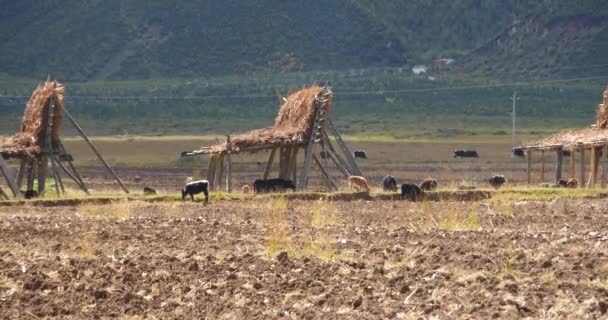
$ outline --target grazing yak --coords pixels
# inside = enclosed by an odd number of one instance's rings
[[[578,185],[578,181],[576,178],[572,178],[567,180],[561,179],[559,179],[556,184],[558,187],[567,188],[576,188]]]
[[[382,183],[383,185],[383,191],[387,192],[389,191],[394,192],[398,190],[396,179],[393,176],[389,175],[384,178]]]
[[[420,188],[425,191],[430,191],[436,189],[438,185],[438,180],[433,178],[427,178],[423,180],[420,185]]]
[[[521,148],[513,148],[512,151],[512,153],[514,156],[524,158],[525,156],[524,150]]]
[[[367,155],[365,151],[363,150],[355,150],[353,154],[355,159],[359,158],[362,159],[367,159]]]
[[[417,200],[422,198],[423,194],[423,191],[418,185],[409,183],[405,183],[401,185],[401,200],[406,199],[412,201],[417,201]]]
[[[33,190],[28,190],[23,193],[25,199],[30,199],[37,198],[39,196],[37,191]]]
[[[360,192],[363,191],[369,193],[370,189],[366,179],[364,177],[358,176],[349,176],[348,179],[349,190],[353,190],[353,187],[356,191]]]
[[[493,175],[489,180],[489,184],[496,189],[500,188],[503,185],[507,182],[507,179],[502,175],[495,174],[497,175]]]
[[[155,189],[151,187],[146,187],[148,186],[144,187],[143,192],[144,195],[156,195],[157,193]]]
[[[464,158],[479,158],[479,156],[476,150],[455,150],[454,153],[454,158],[459,158],[457,157]]]
[[[185,199],[186,195],[190,195],[192,201],[194,201],[194,196],[195,194],[204,193],[205,197],[205,203],[208,203],[209,197],[209,182],[206,180],[200,180],[198,181],[193,181],[186,184],[182,190],[182,201]]]
[[[246,184],[242,186],[242,190],[241,188],[243,194],[249,194],[251,190],[251,187],[247,184]]]
[[[284,191],[288,189],[292,189],[295,193],[296,189],[295,184],[291,180],[279,179],[271,179],[265,180],[259,179],[254,181],[253,188],[254,194],[271,192]]]

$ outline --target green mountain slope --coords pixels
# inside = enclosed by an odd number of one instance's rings
[[[376,1],[351,0],[345,1],[290,1],[276,0],[242,1],[182,0],[170,1],[148,0],[24,0],[16,1],[0,0],[0,70],[14,76],[40,78],[50,74],[64,80],[106,80],[214,76],[233,74],[261,74],[319,70],[337,70],[409,65],[429,62],[438,57],[464,57],[471,52],[482,61],[505,58],[503,53],[493,54],[490,49],[480,56],[478,48],[487,48],[505,30],[513,30],[513,26],[557,30],[555,35],[522,36],[514,41],[513,50],[534,51],[509,53],[515,58],[542,55],[542,60],[577,62],[573,57],[578,51],[602,49],[605,38],[606,3],[598,0],[587,0],[580,3],[564,0],[525,1],[521,0],[488,1],[472,0],[446,1],[442,0]],[[584,25],[592,23],[593,29],[573,28],[568,22],[561,28],[560,19],[575,20]],[[569,42],[552,48],[543,42],[559,41],[562,34]],[[539,45],[547,49],[538,51]]]

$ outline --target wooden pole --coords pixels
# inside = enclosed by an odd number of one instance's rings
[[[556,182],[562,179],[562,175],[563,159],[563,155],[562,148],[558,148],[557,152],[556,153],[557,160],[556,161],[556,173],[555,180]]]
[[[316,163],[319,167],[322,173],[325,177],[327,182],[329,191],[336,190],[337,190],[337,186],[331,177],[326,169],[316,155],[313,154],[313,158]]]
[[[607,165],[608,153],[608,145],[605,145],[601,148],[603,148],[603,156],[600,156],[602,160],[601,161],[602,174],[601,175],[601,188],[605,188],[606,184]]]
[[[544,150],[541,150],[541,154],[540,158],[541,162],[540,178],[541,182],[544,182],[545,178],[545,161]]]
[[[342,151],[345,157],[347,162],[351,168],[354,175],[362,176],[362,173],[357,164],[353,155],[350,151],[347,146],[342,139],[340,134],[336,127],[333,124],[329,117],[326,120],[326,127],[330,130],[336,141],[339,147]]]
[[[340,155],[336,150],[332,144],[330,140],[328,135],[324,132],[324,138],[329,150],[329,151],[333,152],[334,160],[337,160],[340,165],[339,166],[341,170],[345,170],[348,172],[348,176],[353,175],[354,175],[353,169],[350,166]]]
[[[27,186],[27,191],[31,191],[33,190],[34,180],[37,176],[37,166],[35,162],[36,161],[35,159],[31,159],[28,163],[28,167]]]
[[[85,132],[83,130],[69,113],[64,106],[64,113],[69,120],[81,136],[93,151],[97,157],[103,164],[107,170],[108,170],[118,183],[122,189],[125,193],[129,194],[129,191],[115,172],[109,164],[105,160],[102,156],[97,149],[89,139]]]
[[[579,181],[580,188],[584,188],[585,180],[585,149],[583,148],[581,148],[580,153],[581,153],[580,172],[580,183]]]
[[[231,184],[231,154],[232,150],[231,141],[230,135],[227,135],[227,146],[226,165],[226,192],[230,193],[232,191]]]
[[[294,182],[294,184],[297,180],[297,158],[300,146],[295,146],[293,147],[292,156],[292,160],[291,158],[292,164],[291,172],[292,176],[292,182]]]
[[[40,196],[44,195],[46,184],[46,180],[48,176],[48,164],[49,158],[45,153],[37,158],[36,164],[38,167],[38,189],[37,191]],[[57,196],[60,196],[58,189],[59,189],[55,175],[53,175],[53,179],[54,177],[56,182]]]
[[[7,163],[1,155],[0,156],[0,173],[2,174],[15,198],[19,198],[21,195],[20,191],[19,193],[19,188],[14,179],[9,173],[9,168]]]
[[[572,149],[571,151],[570,149],[570,157],[569,162],[570,160],[570,177],[571,179],[576,178],[575,160],[576,154],[576,149]]]
[[[527,183],[529,186],[532,182],[532,176],[531,172],[532,162],[532,152],[533,151],[529,150],[525,153],[527,153]]]
[[[216,166],[215,156],[211,155],[209,159],[209,164],[207,174],[207,179],[210,185],[209,188],[210,190],[214,190],[215,182],[214,184],[215,175],[215,171],[216,169],[215,164]]]
[[[49,107],[47,121],[47,126],[45,134],[46,139],[43,152],[48,152],[47,154],[42,156],[39,160],[40,161],[39,166],[38,192],[40,196],[44,193],[46,181],[48,161],[50,157],[52,173],[55,182],[55,186],[57,197],[61,196],[61,191],[64,191],[63,185],[60,179],[58,170],[55,162],[52,132],[54,124],[55,92],[56,86],[56,82],[53,83],[53,91],[50,97]]]
[[[216,191],[218,191],[222,190],[222,179],[224,172],[224,165],[223,167],[224,161],[224,156],[220,155],[217,159],[216,167],[215,186]]]
[[[26,158],[21,158],[20,160],[20,164],[19,171],[17,175],[16,183],[17,185],[17,189],[20,191],[22,187],[23,183],[23,179],[24,179],[27,166],[27,162],[28,162]]]
[[[599,165],[599,161],[600,149],[597,148],[599,147],[594,146],[591,150],[592,155],[591,158],[591,170],[590,183],[589,183],[592,188],[597,184],[597,176]]]
[[[73,163],[72,159],[67,159],[68,164],[71,169],[73,174],[70,174],[67,169],[62,165],[60,161],[57,162],[67,175],[71,177],[80,187],[82,191],[84,191],[87,195],[91,195],[83,180]],[[57,143],[59,150],[62,154],[67,154],[67,153],[63,144],[61,140],[57,139]]]
[[[268,179],[272,166],[276,153],[277,149],[276,147],[272,149],[268,159],[266,167],[264,173],[263,178],[264,180]]]

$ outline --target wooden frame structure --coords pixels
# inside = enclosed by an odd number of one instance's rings
[[[602,187],[606,185],[608,165],[608,140],[590,142],[582,142],[571,145],[565,145],[561,144],[551,145],[525,146],[519,148],[525,151],[527,162],[527,183],[531,185],[533,181],[532,174],[532,161],[534,152],[538,152],[541,154],[540,159],[540,180],[544,182],[545,152],[556,152],[555,173],[555,182],[563,178],[563,163],[564,151],[569,151],[570,155],[569,166],[569,178],[577,178],[579,181],[579,187],[584,188],[596,187],[598,180],[598,173],[600,173],[600,163],[601,165],[601,183]],[[590,151],[589,164],[589,172],[587,176],[586,157],[586,151]],[[577,155],[580,159],[579,164],[580,165],[578,177],[577,176],[575,166]]]
[[[325,87],[314,102],[311,131],[306,140],[293,143],[272,143],[241,148],[237,151],[233,148],[231,137],[227,135],[226,144],[226,153],[214,153],[211,147],[205,147],[195,151],[182,152],[181,157],[187,157],[205,155],[210,155],[207,176],[211,189],[217,191],[224,189],[227,193],[231,191],[231,154],[244,152],[249,153],[264,151],[270,152],[261,178],[268,179],[276,158],[278,157],[278,178],[293,181],[296,185],[298,190],[305,190],[308,186],[308,181],[312,167],[317,166],[325,181],[327,187],[330,191],[338,189],[335,178],[330,175],[328,162],[323,163],[315,153],[317,146],[324,154],[345,178],[351,175],[363,175],[353,155],[342,138],[339,132],[330,119],[329,114],[322,106],[331,99],[332,92]],[[304,154],[300,170],[298,174],[298,157],[303,149]]]
[[[8,158],[17,158],[20,164],[17,176],[13,179],[8,173],[8,165],[3,156],[2,146],[0,146],[0,167],[2,176],[9,186],[15,199],[21,197],[21,189],[25,181],[27,191],[31,192],[35,191],[39,195],[43,195],[46,190],[46,183],[50,161],[51,175],[55,182],[57,197],[65,193],[65,189],[59,168],[86,194],[90,194],[88,189],[73,163],[73,157],[67,152],[59,135],[51,134],[59,131],[54,119],[56,104],[54,93],[49,97],[48,113],[38,115],[43,119],[40,123],[45,123],[44,138],[38,141],[39,152],[32,154],[25,153],[14,155],[9,155]],[[129,191],[112,168],[105,160],[76,121],[62,104],[62,112],[72,124],[79,134],[118,183],[123,191],[128,195]],[[54,92],[57,84],[55,80],[52,84]],[[37,190],[34,190],[34,181],[38,182]]]

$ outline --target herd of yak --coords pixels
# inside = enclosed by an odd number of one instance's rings
[[[438,180],[433,178],[425,178],[420,184],[410,183],[404,183],[399,186],[394,176],[388,175],[382,179],[382,189],[386,192],[396,192],[400,191],[401,199],[406,199],[412,201],[416,201],[422,198],[425,191],[432,191],[438,187]],[[258,194],[265,193],[282,192],[290,189],[295,192],[296,187],[293,181],[285,179],[259,179],[254,181],[253,186],[253,193]],[[205,195],[205,202],[208,202],[209,196],[209,182],[206,180],[193,181],[190,177],[182,190],[182,201],[188,196],[194,201],[194,195],[202,193]],[[349,191],[364,192],[369,193],[371,190],[367,181],[364,177],[358,176],[348,176]],[[577,179],[564,180],[560,179],[556,184],[543,184],[542,187],[558,187],[573,188],[577,187],[578,183]],[[504,185],[508,181],[503,175],[497,174],[493,174],[488,181],[488,184],[497,189]],[[465,158],[469,157],[478,158],[479,156],[476,150],[454,150],[454,157],[461,157]],[[242,193],[246,194],[251,191],[251,187],[245,184],[242,188]],[[144,188],[144,194],[155,194],[155,190],[148,188]],[[475,186],[460,185],[458,189],[475,189]],[[514,150],[515,155],[520,156],[518,150]],[[359,153],[364,154],[364,151],[358,151]]]

